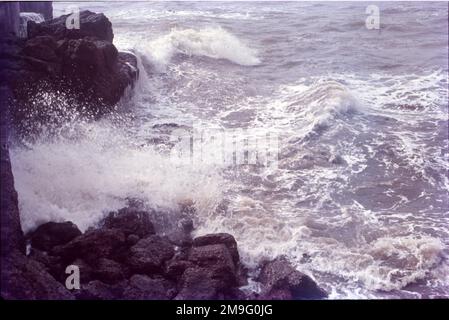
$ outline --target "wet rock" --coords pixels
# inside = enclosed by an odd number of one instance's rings
[[[154,234],[154,227],[149,218],[148,212],[144,211],[137,210],[132,208],[124,208],[116,212],[112,212],[105,218],[101,224],[103,228],[118,229],[124,232],[126,236],[135,235],[141,238],[150,235]]]
[[[166,266],[166,270],[165,273],[167,277],[177,280],[179,280],[182,275],[186,269],[194,266],[195,265],[191,262],[187,260],[183,260],[173,259],[168,262]]]
[[[126,263],[137,273],[150,274],[159,273],[163,271],[163,264],[165,262],[173,257],[175,252],[173,246],[166,240],[156,235],[152,235],[143,239],[142,239],[136,244],[130,248],[129,256]]]
[[[66,262],[71,262],[78,258],[84,259],[87,263],[92,264],[100,258],[111,258],[120,253],[126,246],[126,239],[125,235],[121,230],[115,229],[95,229],[87,232],[64,245],[54,247],[50,254],[59,256]]]
[[[137,59],[131,52],[118,52],[112,41],[113,36],[110,21],[102,14],[97,14],[87,11],[81,11],[81,30],[67,29],[65,25],[65,18],[61,17],[37,24],[32,21],[28,22],[28,39],[24,40],[8,37],[0,37],[0,58],[3,69],[0,82],[4,82],[13,89],[14,96],[17,100],[17,104],[21,108],[14,108],[12,115],[18,128],[28,117],[32,117],[28,122],[37,127],[36,123],[45,123],[50,121],[52,113],[48,113],[49,106],[42,102],[36,100],[42,92],[59,92],[61,96],[70,101],[69,105],[83,115],[96,118],[113,110],[116,105],[129,91],[133,86],[138,77]]]
[[[218,233],[216,234],[210,234],[198,237],[193,240],[193,246],[198,247],[207,245],[222,244],[226,246],[231,254],[231,255],[235,264],[239,261],[239,255],[237,247],[237,243],[235,239],[232,235],[225,233]]]
[[[215,244],[213,245],[209,245],[198,247],[193,247],[190,252],[189,257],[189,261],[202,268],[206,268],[211,275],[211,277],[221,282],[223,286],[235,285],[237,283],[236,268],[230,252],[226,246],[222,244]]]
[[[33,300],[74,299],[73,295],[60,283],[53,278],[46,270],[45,266],[38,262],[29,258],[16,250],[6,258],[2,259],[1,286],[1,295],[3,299],[12,300],[20,299]]]
[[[49,222],[39,226],[36,230],[29,234],[28,237],[30,240],[32,247],[41,250],[46,251],[50,251],[54,246],[61,245],[65,244],[82,234],[75,224],[71,222],[64,222],[60,223],[54,222]]]
[[[110,259],[105,258],[101,258],[93,265],[92,275],[94,278],[108,284],[113,284],[125,279],[126,275],[126,271],[122,265],[117,262]]]
[[[281,257],[266,263],[262,267],[258,279],[264,288],[260,298],[263,299],[321,299],[327,297],[327,293],[322,289],[308,276],[295,269],[285,257]]]
[[[90,282],[86,285],[82,285],[81,290],[76,290],[75,295],[78,300],[108,300],[119,299],[122,297],[124,288],[127,284],[127,282],[120,283],[115,285],[109,285],[97,280],[95,280]]]
[[[34,248],[32,248],[28,256],[29,258],[34,260],[38,262],[43,265],[46,271],[50,274],[57,280],[61,282],[66,276],[64,272],[66,266],[64,265],[59,257],[49,255],[47,252],[38,250]]]
[[[80,12],[80,29],[68,29],[66,26],[66,21],[69,15],[63,15],[57,18],[41,23],[35,23],[31,21],[28,24],[28,35],[30,39],[37,36],[46,35],[52,36],[56,40],[67,38],[68,39],[78,39],[86,37],[94,37],[100,40],[104,40],[112,43],[113,39],[113,34],[112,25],[107,17],[101,13],[97,14],[86,10]]]
[[[25,243],[21,226],[19,213],[17,193],[14,186],[14,178],[12,172],[9,151],[10,110],[12,102],[12,92],[7,88],[1,86],[0,89],[0,174],[0,217],[1,255],[3,256],[15,250],[25,253]]]
[[[221,286],[217,284],[217,282],[205,268],[192,267],[185,270],[183,274],[179,284],[180,290],[175,299],[178,300],[207,300],[216,299],[218,295],[217,288]]]
[[[31,39],[27,41],[24,48],[23,47],[23,52],[26,56],[41,60],[51,62],[55,62],[59,60],[56,54],[57,44],[53,38],[49,36],[38,36],[38,37]]]
[[[93,280],[94,280],[94,271],[92,267],[84,261],[81,259],[76,259],[75,261],[70,264],[73,265],[78,266],[80,275],[80,283],[83,284],[87,283]]]
[[[145,275],[138,274],[131,277],[128,284],[123,293],[123,299],[132,300],[163,300],[172,299],[176,293],[175,284],[172,282],[161,277],[156,277],[152,278]]]

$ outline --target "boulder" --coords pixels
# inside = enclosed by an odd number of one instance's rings
[[[166,240],[156,235],[152,235],[143,239],[142,239],[136,244],[130,248],[129,256],[126,263],[136,272],[146,274],[163,273],[164,263],[173,257],[175,252],[173,246]]]
[[[113,284],[125,279],[127,273],[125,269],[122,265],[117,262],[110,259],[104,258],[99,258],[95,263],[92,269],[92,277],[105,283],[109,284]]]
[[[322,289],[308,276],[295,269],[285,257],[280,257],[276,259],[263,264],[259,275],[258,280],[263,286],[263,290],[260,298],[265,300],[272,299],[283,299],[287,300],[296,299],[321,299],[327,297],[327,293]]]
[[[198,266],[205,269],[210,275],[210,277],[217,281],[217,289],[221,289],[236,285],[238,281],[237,279],[236,266],[228,249],[224,244],[215,244],[213,245],[209,245],[198,247],[193,247],[190,252],[188,260]]]
[[[35,231],[31,232],[28,236],[30,240],[32,247],[44,251],[50,251],[54,247],[58,245],[62,245],[67,243],[74,239],[82,234],[75,224],[71,222],[64,222],[60,223],[54,222],[49,222],[39,226]]]
[[[54,120],[54,108],[60,108],[60,100],[53,106],[39,100],[39,96],[46,92],[59,92],[58,97],[66,102],[65,105],[70,106],[82,115],[93,118],[97,118],[111,111],[129,91],[134,85],[138,77],[137,58],[130,52],[119,52],[112,42],[113,37],[111,23],[103,14],[98,14],[88,11],[81,11],[81,30],[69,29],[65,27],[65,18],[61,17],[40,23],[28,22],[28,39],[23,40],[12,37],[0,37],[0,63],[3,69],[0,75],[0,84],[4,83],[10,87],[17,102],[12,114],[15,124],[20,130],[23,125],[29,131],[29,127],[38,128],[40,124],[44,124]]]
[[[106,284],[98,280],[94,280],[85,285],[82,286],[80,290],[75,291],[76,299],[81,300],[108,300],[119,299],[122,297],[124,288],[127,284],[127,281],[118,284],[112,285]]]
[[[226,246],[231,254],[233,259],[234,263],[238,263],[239,259],[239,255],[237,247],[237,243],[235,239],[232,235],[225,233],[219,233],[215,234],[210,234],[198,237],[193,240],[193,246],[198,247],[207,245],[222,244]]]
[[[65,299],[71,300],[75,297],[64,286],[53,278],[46,270],[45,266],[38,262],[29,258],[16,250],[6,258],[2,259],[1,286],[1,295],[3,299],[12,300],[58,300]]]
[[[117,229],[96,229],[94,230],[90,230],[66,244],[54,247],[51,252],[52,255],[60,256],[64,262],[69,263],[80,257],[89,264],[94,264],[99,258],[112,258],[120,254],[122,250],[126,250],[126,238],[124,233]]]
[[[179,285],[179,292],[175,298],[175,300],[208,300],[217,299],[218,295],[218,286],[217,282],[205,268],[193,267],[185,270],[181,278]]]
[[[77,266],[78,266],[80,274],[80,283],[82,284],[86,284],[93,280],[94,280],[94,271],[92,267],[83,260],[81,259],[77,259],[70,264]]]
[[[180,279],[186,269],[196,266],[193,263],[187,260],[177,259],[175,258],[166,263],[165,275],[168,277],[177,281]]]
[[[152,278],[145,275],[138,274],[131,277],[128,284],[124,290],[122,299],[131,300],[164,300],[171,299],[175,296],[176,292],[175,284],[172,282],[161,277],[156,277]]]
[[[135,235],[140,238],[148,236],[154,234],[154,227],[149,218],[148,212],[144,211],[137,210],[132,208],[124,208],[115,212],[111,212],[100,224],[103,228],[114,229],[118,229],[124,232],[126,236],[130,236]],[[133,241],[132,239],[129,241]]]
[[[104,40],[112,43],[113,39],[113,34],[112,25],[108,18],[103,13],[94,13],[86,10],[80,12],[80,29],[68,29],[66,26],[66,22],[69,14],[58,17],[57,18],[40,23],[35,23],[31,21],[28,24],[28,37],[32,38],[37,36],[46,35],[52,36],[55,40],[68,39],[80,39],[86,37],[94,37],[100,40]]]

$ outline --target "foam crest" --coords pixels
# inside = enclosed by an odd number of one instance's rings
[[[169,33],[158,38],[152,41],[144,48],[139,48],[139,51],[143,51],[157,66],[162,67],[166,66],[176,54],[184,54],[190,56],[201,56],[216,59],[224,59],[243,66],[254,66],[261,62],[255,50],[249,47],[233,34],[219,27],[209,27],[198,30],[192,29],[174,29]]]

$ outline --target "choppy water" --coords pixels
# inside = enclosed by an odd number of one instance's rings
[[[365,25],[367,3],[230,2],[188,3],[79,3],[79,7],[105,13],[113,23],[115,44],[122,50],[132,50],[140,57],[142,72],[135,94],[122,116],[127,118],[125,126],[115,118],[93,123],[70,120],[59,130],[59,139],[43,136],[32,144],[11,150],[24,227],[27,231],[43,221],[70,219],[84,229],[97,221],[106,211],[124,206],[127,197],[143,198],[149,206],[173,211],[181,201],[195,201],[197,232],[229,232],[237,238],[241,255],[246,263],[253,266],[262,258],[286,254],[298,268],[313,276],[335,298],[436,297],[449,295],[448,116],[448,52],[448,8],[446,3],[380,3],[381,30],[368,30]],[[162,150],[170,144],[170,127],[160,124],[174,123],[190,128],[246,129],[246,133],[271,132],[279,136],[279,160],[277,166],[242,165],[235,167],[209,163],[190,165],[168,159]],[[65,99],[46,92],[42,98],[65,109]],[[67,3],[55,3],[55,15],[63,14]]]

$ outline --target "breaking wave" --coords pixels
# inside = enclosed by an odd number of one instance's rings
[[[257,51],[249,47],[234,35],[219,27],[208,27],[199,30],[189,29],[174,29],[169,33],[158,38],[152,41],[144,48],[138,48],[138,51],[142,51],[156,66],[164,68],[176,54],[183,54],[189,56],[201,56],[216,59],[224,59],[243,66],[254,66],[261,62],[257,55]]]

